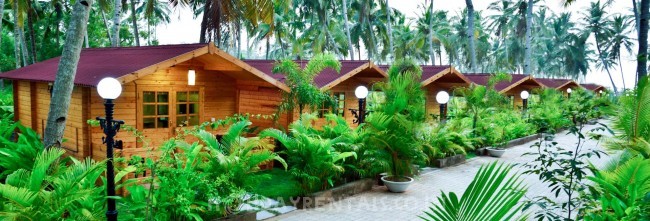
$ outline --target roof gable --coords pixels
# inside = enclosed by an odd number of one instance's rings
[[[519,74],[511,74],[512,78],[511,82],[505,81],[500,82],[495,85],[495,90],[500,91],[498,92],[504,93],[517,86],[525,83],[529,82],[537,86],[542,87],[542,84],[536,81],[532,76]],[[469,74],[465,75],[469,80],[476,84],[480,85],[487,86],[489,79],[493,74],[480,73],[478,74]]]
[[[369,61],[359,61],[342,60],[340,73],[330,68],[327,68],[320,73],[314,78],[314,82],[317,87],[323,89],[329,89],[346,80],[360,73],[365,70],[375,70],[380,76],[387,77],[387,76],[380,68]],[[276,61],[272,60],[245,60],[244,62],[257,69],[272,78],[284,83],[286,79],[285,75],[278,73],[273,73],[272,71]],[[302,60],[297,60],[296,63],[300,65],[301,68],[304,68],[308,61]]]
[[[446,80],[448,81],[451,80],[463,82],[463,83],[468,85],[472,83],[467,77],[459,72],[454,68],[450,66],[422,66],[423,72],[422,76],[421,81],[422,86],[426,86],[430,84],[439,80],[443,81]]]

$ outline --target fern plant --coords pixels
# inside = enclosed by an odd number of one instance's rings
[[[89,159],[82,161],[71,158],[61,159],[65,151],[57,148],[40,151],[33,160],[33,166],[27,169],[20,168],[7,176],[6,182],[0,185],[0,203],[2,207],[0,214],[3,218],[13,220],[99,220],[105,218],[105,204],[106,200],[105,193],[105,181],[102,175],[105,171],[105,166],[104,162],[97,163]],[[128,173],[133,171],[133,168],[128,168],[117,173],[115,179],[119,180]],[[118,183],[117,189],[123,185]]]
[[[312,119],[309,115],[304,115],[301,120],[293,123],[289,126],[291,134],[287,134],[277,129],[266,129],[258,135],[263,138],[268,137],[274,138],[287,148],[283,152],[287,157],[286,161],[290,172],[301,184],[302,194],[306,194],[325,189],[334,186],[335,182],[344,171],[343,163],[348,158],[356,158],[356,152],[340,152],[336,150],[335,146],[340,145],[345,145],[346,137],[340,136],[331,139],[323,138],[315,134],[309,123]]]
[[[440,221],[455,221],[459,220],[472,221],[495,220],[528,220],[526,215],[516,218],[517,213],[525,207],[520,201],[527,191],[520,174],[511,174],[512,166],[494,162],[493,163],[482,165],[472,181],[460,198],[453,191],[448,194],[443,192],[441,196],[437,197],[438,203],[431,206],[424,216],[420,216],[423,220]]]
[[[134,219],[177,220],[198,220],[219,218],[239,213],[242,205],[259,198],[255,193],[254,187],[267,177],[259,174],[261,164],[266,162],[275,160],[286,166],[286,162],[271,151],[272,145],[269,141],[255,137],[248,138],[243,136],[250,130],[251,121],[240,119],[232,124],[220,140],[200,127],[187,131],[185,136],[194,136],[198,141],[189,144],[185,139],[175,138],[165,142],[161,148],[162,156],[156,161],[147,158],[145,165],[152,175],[142,183],[157,187],[146,189],[143,185],[130,186],[126,189],[132,194],[124,200],[123,206],[128,209],[127,217]]]
[[[650,87],[648,83],[648,78],[639,79],[639,83],[636,90],[627,93],[619,99],[618,107],[613,122],[613,127],[617,132],[617,140],[608,143],[607,147],[614,150],[621,149],[628,149],[634,151],[643,155],[646,159],[650,159],[650,146],[648,143],[650,140]]]
[[[0,125],[0,180],[2,180],[8,175],[20,169],[29,169],[33,167],[35,158],[43,151],[44,147],[39,135],[33,130],[27,127],[22,126],[20,123],[8,123],[4,125]],[[18,130],[16,142],[11,138],[16,130]]]
[[[628,160],[610,171],[602,170],[594,170],[594,176],[588,177],[595,185],[591,189],[591,196],[600,204],[600,208],[594,211],[589,212],[585,217],[586,220],[602,221],[609,220],[650,220],[650,159],[644,159],[641,155]]]
[[[439,159],[460,154],[467,154],[465,152],[473,149],[472,141],[469,137],[472,130],[464,130],[456,131],[451,128],[449,124],[440,124],[438,125],[433,125],[423,130],[422,138],[425,144],[424,152],[427,154],[429,161],[435,159]]]

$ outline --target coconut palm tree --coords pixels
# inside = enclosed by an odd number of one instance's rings
[[[352,41],[350,33],[350,26],[348,16],[348,1],[346,0],[342,0],[342,12],[344,19],[344,24],[347,40],[348,45],[348,49],[350,53],[350,55],[349,55],[351,60],[354,60],[354,49],[352,45]]]
[[[526,10],[526,48],[524,62],[524,74],[529,75],[531,74],[531,70],[532,50],[532,30],[533,10],[534,0],[528,0]]]
[[[633,31],[629,28],[632,22],[630,16],[617,15],[613,17],[611,25],[612,34],[611,39],[606,46],[609,50],[609,55],[611,60],[616,60],[619,65],[619,69],[621,73],[623,88],[626,88],[625,78],[622,65],[621,56],[621,50],[625,50],[628,54],[632,52],[633,40],[629,36]]]
[[[596,48],[599,55],[598,56],[600,62],[599,65],[607,72],[614,91],[616,94],[618,91],[610,71],[610,66],[613,62],[609,60],[607,54],[607,50],[604,43],[610,41],[612,30],[611,32],[610,23],[606,14],[605,8],[609,5],[608,3],[602,4],[601,4],[600,0],[591,3],[587,11],[584,15],[583,19],[588,32],[593,33],[596,40]]]
[[[467,30],[466,34],[469,44],[470,66],[470,70],[474,73],[478,72],[477,65],[476,47],[475,40],[475,27],[474,7],[472,1],[473,0],[465,0],[466,4],[467,14]]]
[[[111,41],[111,46],[114,47],[119,47],[120,45],[120,40],[119,33],[121,22],[122,2],[122,0],[114,0],[113,9],[113,16],[112,21],[113,23],[111,27],[112,28],[111,33],[112,38]]]
[[[53,88],[46,126],[43,138],[43,142],[48,149],[53,146],[57,147],[61,145],[63,137],[70,104],[72,91],[74,86],[74,80],[82,46],[87,27],[90,10],[94,0],[82,0],[75,2],[74,6],[66,34],[63,50],[59,63]]]

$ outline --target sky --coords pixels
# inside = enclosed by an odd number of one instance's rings
[[[197,43],[199,39],[200,27],[200,19],[193,19],[193,13],[188,9],[179,8],[173,10],[170,24],[164,24],[157,28],[157,34],[160,44],[168,44]],[[579,16],[589,5],[592,0],[579,0],[567,8],[563,7],[561,0],[543,0],[538,3],[534,7],[543,6],[556,13],[571,12],[573,21],[578,23]],[[422,6],[426,0],[388,0],[391,7],[396,8],[406,15],[407,18],[417,18],[422,11]],[[635,79],[636,62],[635,56],[623,51],[622,63],[626,86],[629,88],[633,86]],[[590,83],[596,83],[611,88],[611,84],[608,76],[606,72],[597,68],[592,63],[590,71],[584,79],[580,79],[580,81]],[[453,14],[458,13],[466,6],[465,1],[459,0],[434,0],[434,10],[446,10]],[[618,0],[614,0],[612,6],[607,10],[610,14],[614,13],[631,14],[632,1]],[[618,67],[611,67],[610,71],[618,88],[622,88],[623,84],[623,80],[621,77],[621,72]],[[475,10],[486,10],[489,4],[497,0],[473,0]],[[490,11],[485,11],[484,16],[490,15]],[[635,52],[638,46],[633,46]],[[635,40],[637,36],[630,36]],[[631,35],[636,35],[634,31]],[[593,44],[593,36],[591,40]]]

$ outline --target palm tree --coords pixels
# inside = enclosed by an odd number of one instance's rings
[[[465,0],[467,7],[467,21],[468,19],[467,26],[467,32],[466,34],[468,39],[470,51],[470,68],[473,73],[477,73],[477,67],[476,48],[475,41],[474,18],[475,20],[474,13],[474,7],[472,1],[473,0]]]
[[[49,148],[53,146],[57,147],[61,145],[71,98],[72,91],[74,86],[74,80],[77,67],[88,21],[90,9],[93,4],[93,0],[82,0],[75,2],[66,35],[62,53],[59,64],[53,88],[47,123],[44,134],[43,139],[45,147]]]
[[[532,37],[532,28],[533,10],[533,6],[534,0],[528,0],[527,6],[526,9],[526,48],[524,62],[524,74],[529,75],[531,74],[532,47],[531,43]]]
[[[648,45],[648,19],[650,19],[650,0],[641,0],[640,9],[639,33],[638,38],[639,39],[637,59],[637,79],[639,80],[648,75],[647,72],[647,65],[646,65],[648,57],[647,51]]]
[[[429,23],[428,31],[429,31],[428,35],[429,47],[429,51],[431,59],[431,64],[434,65],[435,65],[435,55],[433,43],[433,33],[434,31],[433,26],[434,28],[433,21],[433,17],[434,13],[433,8],[433,0],[428,0],[430,1],[429,4],[430,4],[429,9]]]
[[[134,38],[136,43],[136,46],[140,47],[140,39],[138,27],[138,20],[136,10],[136,4],[135,0],[130,0],[130,5],[132,21],[133,30],[134,34]]]
[[[625,49],[626,53],[631,53],[633,44],[632,40],[629,36],[632,31],[629,27],[631,23],[631,17],[627,16],[618,15],[613,17],[611,25],[612,34],[611,39],[606,47],[610,49],[609,54],[611,60],[617,60],[618,62],[622,80],[623,84],[623,88],[626,88],[625,78],[622,65],[621,56],[621,50]]]
[[[350,33],[350,28],[348,16],[348,1],[346,0],[342,0],[342,8],[343,12],[342,12],[344,19],[344,23],[346,34],[348,46],[348,48],[350,52],[350,56],[351,60],[354,60],[354,49],[352,45],[352,41]]]
[[[389,4],[389,0],[385,0],[386,15],[387,21],[387,32],[389,41],[389,45],[388,49],[389,57],[389,59],[391,55],[392,57],[392,53],[394,49],[393,44],[393,36],[391,20],[391,14],[392,9]]]
[[[511,0],[502,0],[491,3],[488,7],[488,10],[493,10],[496,14],[488,16],[489,22],[487,27],[492,30],[501,41],[498,45],[496,50],[505,52],[503,53],[497,53],[497,63],[507,67],[512,65],[510,61],[510,57],[508,51],[508,47],[507,40],[512,28],[513,21],[511,21],[516,19],[514,13],[517,8],[513,6],[517,5]],[[503,54],[503,57],[499,56]],[[500,59],[503,62],[499,62]]]
[[[596,41],[596,48],[599,55],[600,65],[605,69],[609,76],[614,92],[618,94],[618,91],[610,71],[609,68],[612,62],[611,60],[607,61],[606,49],[602,47],[604,43],[610,41],[611,33],[610,22],[606,16],[605,7],[609,5],[606,3],[601,5],[600,0],[591,3],[588,9],[588,13],[584,15],[584,19],[587,27],[587,31],[594,34]]]
[[[114,0],[113,11],[113,21],[111,33],[112,38],[111,41],[111,46],[114,47],[119,47],[120,45],[120,40],[119,33],[121,20],[122,4],[122,0]]]

